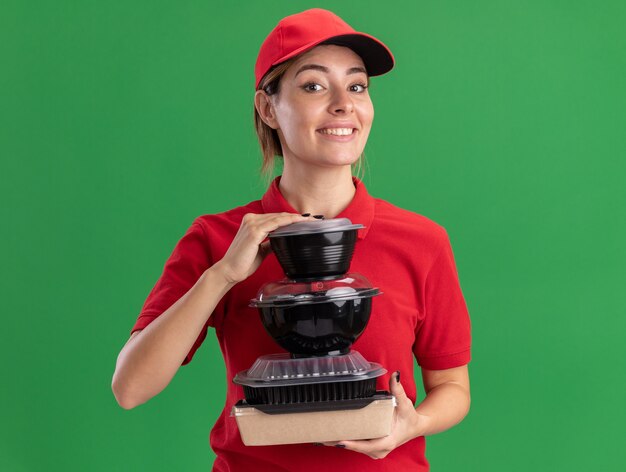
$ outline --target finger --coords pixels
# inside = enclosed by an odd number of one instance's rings
[[[338,446],[343,446],[349,450],[366,454],[376,455],[392,449],[390,439],[386,437],[384,438],[365,440],[344,440],[339,442]]]
[[[297,213],[282,212],[278,213],[273,213],[257,214],[253,215],[254,221],[258,224],[264,223],[268,221],[275,220],[295,219],[304,220],[309,220],[314,218],[311,215],[305,216]]]
[[[392,374],[389,384],[391,394],[395,397],[397,405],[396,409],[396,413],[401,415],[410,413],[414,412],[414,404],[412,400],[407,396],[405,391],[401,383],[397,379],[399,371]]]
[[[280,227],[285,226],[289,224],[311,220],[313,217],[304,217],[299,214],[282,213],[284,214],[279,214],[265,215],[269,218],[264,218],[257,221],[257,226],[263,233],[268,234],[273,231]]]
[[[353,450],[361,449],[365,450],[365,446],[360,445],[357,443],[368,443],[372,441],[365,438],[365,440],[352,440],[332,441],[328,441],[321,443],[325,446],[342,448],[349,449]],[[349,444],[352,447],[348,447]]]
[[[390,390],[391,394],[395,396],[399,404],[402,399],[403,401],[407,396],[403,387],[400,381],[400,371],[395,371],[391,376],[389,383]]]
[[[258,244],[261,244],[264,240],[268,238],[270,232],[281,226],[301,221],[305,221],[309,219],[297,214],[293,214],[286,213],[282,214],[246,214],[238,233],[250,238]]]

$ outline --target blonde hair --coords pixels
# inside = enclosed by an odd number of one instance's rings
[[[257,136],[260,145],[263,160],[261,168],[261,173],[269,180],[273,174],[274,166],[274,160],[276,156],[283,157],[282,148],[277,131],[265,123],[260,116],[254,105],[254,123]],[[257,90],[264,90],[266,94],[270,96],[278,94],[280,81],[285,72],[296,59],[292,58],[272,68],[261,80]]]
[[[277,131],[265,123],[260,116],[254,105],[254,123],[257,136],[261,148],[262,158],[261,173],[269,183],[273,175],[275,162],[276,157],[283,157],[282,147],[280,141]],[[297,56],[275,66],[267,72],[260,82],[257,90],[264,90],[268,96],[278,95],[280,88],[280,80],[284,74],[299,56]],[[365,153],[364,151],[359,158],[352,166],[352,173],[362,181],[364,175]]]

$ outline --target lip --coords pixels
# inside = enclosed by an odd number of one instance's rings
[[[318,130],[330,128],[350,128],[357,129],[357,127],[355,123],[351,122],[345,122],[337,121],[335,122],[329,122],[322,125]]]

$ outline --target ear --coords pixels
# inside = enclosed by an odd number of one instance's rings
[[[261,90],[257,90],[255,94],[254,101],[255,107],[260,116],[264,123],[274,129],[279,129],[278,122],[276,118],[272,99],[265,91]]]

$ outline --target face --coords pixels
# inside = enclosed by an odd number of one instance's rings
[[[374,116],[373,106],[367,88],[369,81],[362,58],[349,48],[333,45],[322,45],[314,48],[297,59],[281,78],[279,93],[270,97],[271,111],[268,124],[277,130],[282,146],[285,162],[322,166],[334,166],[349,165],[357,161],[366,144]]]

